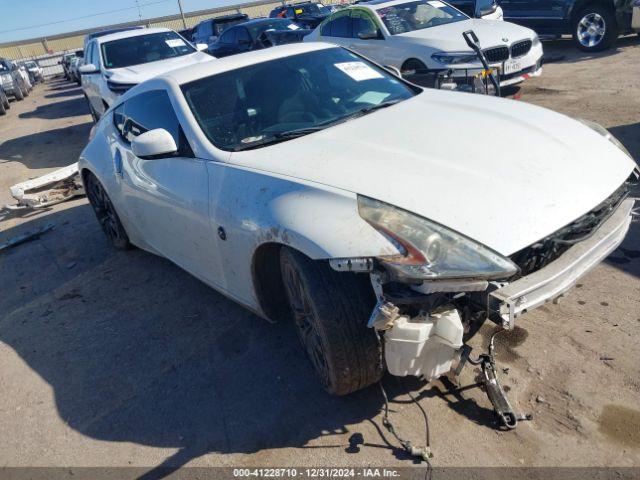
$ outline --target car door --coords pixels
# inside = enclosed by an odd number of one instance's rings
[[[563,0],[499,0],[500,7],[502,7],[505,21],[509,21],[532,28],[543,33],[547,32],[552,33],[562,31],[565,20],[566,8],[567,1]]]
[[[385,40],[379,26],[376,21],[370,13],[363,9],[350,9],[351,25],[351,38],[347,45],[351,49],[379,63],[385,64],[384,52]]]
[[[341,46],[348,47],[352,42],[352,29],[350,13],[348,9],[336,13],[328,22],[327,22],[321,26],[320,34],[323,41],[330,42]]]
[[[220,58],[238,53],[238,49],[236,43],[236,36],[237,28],[233,27],[226,30],[219,38],[217,42],[215,42],[209,52],[215,57]]]
[[[249,32],[246,27],[238,26],[236,31],[236,35],[235,40],[236,47],[239,53],[246,52],[252,50],[253,45],[253,41],[251,36]]]
[[[122,185],[123,204],[129,220],[134,223],[136,229],[151,248],[196,276],[214,285],[222,286],[223,282],[216,242],[217,237],[213,229],[209,212],[209,182],[206,161],[194,157],[189,144],[182,130],[167,92],[163,90],[153,90],[136,95],[114,110],[114,118],[121,132],[114,155],[114,163]],[[131,141],[140,134],[156,128],[164,128],[172,134],[178,146],[175,156],[149,160],[141,159],[134,155],[131,148]]]

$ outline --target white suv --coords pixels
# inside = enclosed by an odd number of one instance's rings
[[[82,78],[82,87],[89,104],[92,116],[97,120],[113,103],[118,97],[132,87],[159,74],[185,66],[213,60],[213,57],[199,51],[176,32],[165,28],[149,28],[151,29],[131,30],[95,38],[88,43],[85,50],[85,64],[79,68]]]

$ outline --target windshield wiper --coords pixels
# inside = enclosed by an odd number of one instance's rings
[[[234,151],[240,151],[253,149],[286,141],[295,138],[314,133],[345,121],[362,116],[377,110],[385,108],[400,102],[402,100],[390,100],[392,101],[382,102],[378,104],[362,108],[346,116],[313,126],[281,132],[273,133],[270,137],[252,142],[245,145],[239,145],[234,148]]]

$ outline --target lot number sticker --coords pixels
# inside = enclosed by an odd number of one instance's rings
[[[354,62],[347,62],[339,63],[335,64],[335,66],[353,79],[357,81],[361,81],[379,78],[383,78],[383,76],[379,73],[363,62],[356,61]]]
[[[169,39],[165,40],[165,42],[169,47],[174,48],[185,46],[185,42],[181,39]]]

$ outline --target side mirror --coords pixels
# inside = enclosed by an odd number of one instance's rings
[[[195,46],[196,50],[201,51],[203,51],[207,49],[208,47],[208,45],[203,43],[196,43]]]
[[[362,32],[358,33],[358,38],[362,40],[376,40],[383,39],[382,34],[378,31],[374,32]]]
[[[131,144],[133,154],[139,158],[144,159],[154,159],[170,157],[175,155],[178,149],[173,137],[169,132],[164,129],[155,129],[146,132],[134,138]]]
[[[397,67],[388,65],[385,65],[384,68],[394,75],[400,78],[402,78],[402,76],[401,72]]]
[[[85,64],[80,66],[78,70],[81,75],[93,74],[101,72],[100,71],[100,70],[96,65],[92,64]]]

